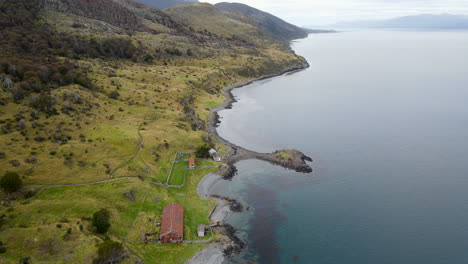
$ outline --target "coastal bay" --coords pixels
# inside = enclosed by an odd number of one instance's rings
[[[307,59],[312,67],[304,71],[261,81],[233,91],[234,97],[239,101],[232,105],[232,109],[219,112],[221,123],[218,129],[220,136],[233,143],[259,152],[270,152],[280,149],[296,148],[314,159],[314,172],[310,174],[295,173],[254,159],[237,163],[238,174],[230,181],[217,181],[210,190],[214,193],[242,201],[248,210],[231,216],[228,221],[239,230],[237,234],[247,242],[248,248],[239,258],[230,261],[252,260],[261,263],[441,263],[448,260],[452,263],[458,263],[467,257],[461,246],[468,240],[459,230],[466,229],[467,218],[465,205],[466,167],[466,118],[467,110],[464,101],[466,97],[467,67],[464,57],[468,39],[465,32],[351,32],[329,35],[315,35],[294,44],[295,51]]]

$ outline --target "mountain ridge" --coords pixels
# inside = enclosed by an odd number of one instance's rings
[[[419,29],[468,29],[468,16],[464,15],[442,14],[421,14],[419,15],[405,16],[382,20],[366,20],[346,21],[340,22],[326,26],[326,27],[341,28],[386,28]]]
[[[283,41],[289,41],[294,39],[298,39],[307,37],[308,33],[301,28],[287,22],[273,15],[255,8],[249,6],[244,4],[236,3],[221,2],[214,5],[225,12],[229,12],[231,18],[256,26],[260,28],[268,34],[275,39]],[[241,14],[243,16],[238,16],[237,14]]]
[[[163,9],[174,6],[179,5],[191,4],[200,2],[197,0],[138,0],[138,2],[151,6]]]

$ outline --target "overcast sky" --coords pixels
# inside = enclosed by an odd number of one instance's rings
[[[243,3],[271,13],[280,17],[288,21],[301,26],[327,24],[347,20],[374,19],[390,18],[404,15],[425,14],[436,14],[447,13],[468,15],[468,0],[235,0],[235,2]],[[208,0],[201,0],[201,2],[217,3],[224,1]]]

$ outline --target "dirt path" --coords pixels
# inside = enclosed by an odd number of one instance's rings
[[[138,128],[137,132],[139,137],[139,140],[137,144],[137,150],[135,154],[127,161],[114,168],[109,175],[109,178],[114,178],[116,172],[127,165],[134,161],[139,155],[141,152],[143,148],[144,137],[141,133],[142,128],[145,124],[143,122]],[[147,100],[149,110],[153,109],[153,105],[151,101],[152,99],[156,97],[157,96],[155,96],[148,99]],[[153,170],[143,158],[141,156],[141,159],[144,165],[152,172],[153,172]]]
[[[105,180],[93,182],[84,183],[68,184],[48,185],[26,185],[22,187],[25,188],[43,188],[37,192],[33,197],[29,198],[30,199],[34,198],[38,195],[45,190],[53,188],[67,187],[74,186],[81,186],[94,185],[106,183],[123,179],[138,179],[138,177],[134,176],[125,176],[127,177],[122,177]]]

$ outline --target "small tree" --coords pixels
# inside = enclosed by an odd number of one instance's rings
[[[92,223],[92,224],[96,229],[97,232],[102,234],[106,233],[111,225],[109,221],[110,217],[110,212],[106,209],[101,209],[93,214]]]
[[[126,251],[124,249],[122,244],[118,242],[109,240],[107,240],[98,246],[98,256],[95,260],[94,258],[93,264],[101,264],[116,263],[120,263],[127,255]]]
[[[0,186],[4,191],[8,193],[12,193],[17,191],[21,188],[22,184],[22,181],[19,175],[15,172],[6,172],[0,181]]]

